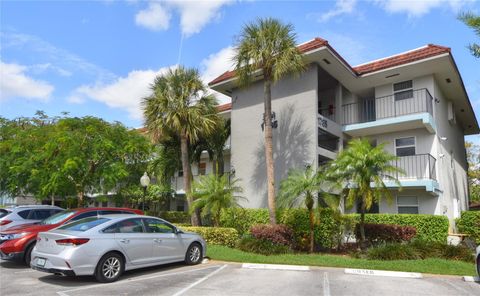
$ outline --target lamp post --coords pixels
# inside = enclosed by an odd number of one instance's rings
[[[140,183],[143,188],[143,194],[142,211],[146,210],[145,209],[145,205],[146,193],[147,188],[150,183],[150,179],[146,171],[143,176],[140,179]]]

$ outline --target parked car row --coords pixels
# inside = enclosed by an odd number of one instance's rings
[[[184,261],[188,264],[197,264],[201,262],[206,252],[206,244],[203,238],[197,234],[184,232],[170,223],[162,219],[143,215],[142,211],[125,208],[79,208],[59,212],[39,222],[12,227],[0,233],[0,257],[4,260],[14,260],[21,261],[39,271],[69,276],[94,275],[99,282],[114,282],[127,270],[162,264]]]

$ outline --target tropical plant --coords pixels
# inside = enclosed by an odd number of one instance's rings
[[[265,150],[267,174],[267,188],[268,204],[271,224],[276,224],[275,205],[274,162],[273,153],[272,116],[271,85],[288,74],[297,74],[301,72],[306,68],[300,52],[296,46],[296,36],[292,24],[284,24],[280,21],[272,18],[259,19],[252,23],[245,25],[242,30],[237,44],[235,48],[235,55],[233,59],[235,63],[235,72],[241,86],[247,86],[252,79],[253,73],[260,70],[263,76],[264,88],[264,111],[263,120],[265,143]]]
[[[216,176],[218,175],[210,174],[205,176],[200,176],[199,179],[194,182],[192,188],[192,195],[194,196],[195,200],[192,205],[191,210],[200,209],[203,216],[211,216],[214,226],[219,228],[220,222],[220,215],[222,210],[229,208],[240,207],[238,201],[245,198],[239,195],[244,191],[238,184],[240,179],[228,179],[231,177],[227,175]]]
[[[322,166],[317,172],[311,166],[307,166],[304,170],[296,169],[290,170],[287,178],[281,182],[280,187],[279,200],[278,204],[280,208],[288,208],[297,207],[304,203],[309,212],[310,232],[310,242],[309,246],[310,252],[314,252],[314,237],[315,217],[314,212],[315,196],[318,196],[319,200],[328,201],[329,205],[333,200],[333,196],[329,195],[328,192],[332,188],[332,184],[328,179],[328,175]]]
[[[145,120],[145,125],[154,141],[158,141],[167,135],[174,135],[180,139],[180,146],[182,166],[184,176],[183,181],[189,207],[193,205],[193,200],[191,192],[191,182],[192,178],[189,151],[191,144],[197,142],[202,135],[208,135],[212,133],[218,120],[217,109],[217,100],[212,96],[207,94],[205,86],[200,78],[198,70],[179,67],[175,69],[171,69],[165,74],[156,77],[154,82],[151,87],[152,93],[149,97],[144,98],[142,102]],[[197,226],[200,224],[198,213],[192,213],[192,225]]]
[[[386,186],[385,181],[394,181],[400,188],[400,183],[396,177],[400,173],[404,173],[401,169],[392,164],[398,158],[384,150],[385,144],[381,144],[373,147],[367,139],[355,139],[350,142],[345,150],[341,151],[338,156],[332,163],[330,167],[332,176],[340,182],[347,188],[346,193],[346,199],[347,207],[351,207],[354,203],[359,202],[361,215],[360,222],[360,236],[361,246],[363,246],[365,241],[365,212],[369,210],[374,203],[378,203],[383,195],[389,203],[392,199],[391,191]]]
[[[464,12],[457,17],[469,27],[473,29],[476,35],[480,37],[480,16],[476,15],[471,12]],[[470,50],[472,55],[478,58],[480,58],[480,45],[476,43],[471,43],[468,47]]]
[[[213,163],[213,174],[218,175],[224,175],[224,156],[225,144],[230,136],[230,127],[231,123],[230,119],[225,119],[221,117],[217,123],[213,132],[209,135],[199,140],[195,145],[193,155],[193,160],[199,163],[203,151],[207,151],[209,156],[209,160]]]

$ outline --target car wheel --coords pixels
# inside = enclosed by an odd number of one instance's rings
[[[203,256],[203,253],[201,245],[197,243],[192,243],[187,250],[185,260],[186,264],[191,265],[199,264],[202,260]]]
[[[24,255],[24,263],[28,266],[30,266],[31,258],[31,254],[33,249],[35,245],[35,243],[31,243],[26,249]]]
[[[102,257],[96,267],[95,276],[98,281],[104,283],[108,283],[116,281],[121,275],[124,271],[125,267],[123,257],[117,253],[108,253]]]

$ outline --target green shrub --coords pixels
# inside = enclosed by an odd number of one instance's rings
[[[456,246],[435,242],[429,242],[417,240],[407,244],[388,244],[371,248],[367,250],[366,255],[365,253],[367,259],[376,260],[411,260],[431,258],[438,258],[469,262],[473,262],[474,257],[470,249],[462,245]]]
[[[288,246],[280,244],[276,244],[268,240],[264,239],[257,239],[250,236],[245,236],[237,243],[237,248],[245,252],[255,253],[265,255],[273,255],[291,253],[292,251]]]
[[[266,240],[270,241],[275,244],[281,244],[287,246],[293,246],[293,232],[290,227],[280,224],[273,225],[269,224],[259,224],[252,226],[250,232],[252,237],[261,240]]]
[[[403,226],[411,226],[416,228],[417,233],[416,238],[424,241],[445,243],[447,241],[449,222],[447,217],[439,215],[415,214],[365,214],[365,223],[386,224],[393,224]],[[360,216],[359,214],[350,214],[358,223]]]
[[[234,247],[237,243],[239,237],[238,233],[235,229],[231,228],[209,227],[198,227],[188,226],[186,227],[181,227],[182,231],[193,232],[200,234],[205,240],[208,244],[221,245],[229,247]]]
[[[421,259],[415,249],[410,246],[406,244],[387,244],[385,245],[379,246],[368,249],[367,254],[367,258],[373,260],[410,260]]]
[[[456,220],[456,224],[460,233],[467,234],[474,240],[475,240],[477,244],[480,244],[480,211],[467,211],[462,213],[460,218]]]
[[[268,224],[270,220],[269,219],[269,214],[268,209],[256,209],[234,208],[224,209],[221,214],[220,219],[220,226],[225,227],[235,228],[241,236],[242,235],[248,233],[250,229],[253,225],[260,224]]]
[[[416,236],[416,229],[411,226],[403,226],[388,224],[380,224],[366,223],[364,226],[365,235],[365,239],[372,244],[393,243],[397,242],[397,243],[410,241],[414,237]],[[360,224],[356,224],[355,234],[357,238],[361,236],[360,231]]]
[[[150,215],[156,216],[165,220],[171,223],[189,224],[191,221],[190,217],[191,217],[188,212],[174,211],[162,211],[164,212],[154,213],[150,213]]]

